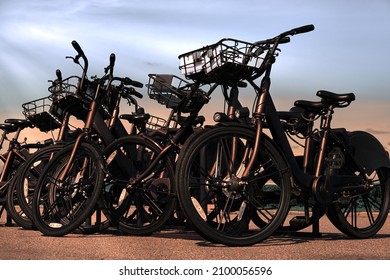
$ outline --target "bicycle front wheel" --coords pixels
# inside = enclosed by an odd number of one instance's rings
[[[83,142],[77,149],[69,170],[65,175],[64,180],[59,180],[65,167],[69,161],[74,145],[68,145],[58,152],[43,171],[36,186],[33,197],[32,209],[34,224],[44,235],[53,236],[62,236],[71,232],[80,226],[94,210],[102,189],[104,177],[102,157],[96,148],[91,144]]]
[[[14,185],[17,200],[26,216],[26,220],[30,220],[30,227],[33,227],[32,219],[33,221],[32,210],[32,200],[34,191],[41,174],[44,169],[47,165],[51,158],[53,158],[54,154],[62,150],[64,146],[63,144],[58,144],[56,145],[48,146],[43,148],[36,152],[30,157],[27,160],[18,170],[15,177],[16,177],[15,186]],[[27,227],[23,226],[24,228],[28,229]]]
[[[6,206],[7,212],[12,218],[16,223],[19,226],[24,228],[25,229],[34,229],[33,223],[32,222],[28,217],[21,207],[16,194],[16,185],[15,181],[17,179],[15,175],[8,183],[7,198]]]
[[[283,223],[289,208],[290,192],[291,186],[289,176],[288,167],[277,149],[266,136],[262,137],[254,165],[248,176],[244,179],[243,174],[254,152],[255,136],[254,131],[247,128],[233,126],[227,127],[214,128],[199,135],[182,149],[176,167],[176,178],[178,189],[178,198],[184,213],[196,231],[203,237],[211,242],[224,244],[230,246],[242,246],[253,245],[267,238]],[[250,220],[253,215],[261,216],[263,223],[259,226]]]

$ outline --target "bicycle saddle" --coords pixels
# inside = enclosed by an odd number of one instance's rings
[[[123,114],[119,116],[121,117],[119,118],[124,119],[130,122],[131,123],[137,124],[144,123],[150,118],[150,115],[148,114]]]
[[[311,112],[317,112],[329,107],[328,104],[326,104],[320,101],[312,101],[302,100],[298,100],[294,102],[295,107],[296,106],[302,108],[306,111]]]
[[[5,123],[7,124],[0,124],[0,129],[8,133],[16,132],[18,128],[18,127],[13,124],[9,123]]]
[[[349,103],[355,100],[355,96],[354,93],[350,93],[340,94],[324,90],[319,90],[316,95],[327,101],[345,102]]]
[[[18,127],[19,128],[23,129],[27,127],[33,127],[33,125],[29,120],[23,119],[6,119],[5,122],[6,123],[12,124]]]

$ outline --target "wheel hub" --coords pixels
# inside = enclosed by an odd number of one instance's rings
[[[228,179],[229,185],[229,189],[233,191],[237,191],[241,189],[241,179],[237,178],[239,177],[234,176]]]

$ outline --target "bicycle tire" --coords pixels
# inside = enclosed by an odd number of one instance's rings
[[[8,214],[10,215],[17,225],[23,228],[28,230],[32,230],[36,228],[35,227],[32,221],[28,216],[27,214],[22,208],[17,197],[16,184],[17,179],[16,175],[10,180],[9,185],[7,191],[7,196],[6,209]]]
[[[347,235],[354,238],[361,239],[369,238],[375,235],[380,230],[387,219],[390,207],[390,173],[388,169],[384,168],[375,170],[370,177],[372,183],[369,189],[365,190],[364,192],[353,195],[350,199],[343,198],[327,207],[327,216],[334,226],[342,232]]]
[[[227,126],[210,129],[185,144],[179,155],[178,161],[176,165],[176,178],[179,202],[187,218],[196,232],[209,241],[230,246],[249,246],[263,241],[276,231],[283,222],[289,209],[289,205],[291,185],[289,168],[279,151],[265,135],[261,139],[256,164],[249,177],[244,180],[241,176],[249,159],[248,155],[253,151],[253,145],[255,141],[255,130],[240,126]],[[263,227],[259,227],[250,221],[255,209],[269,221]],[[262,178],[269,177],[270,172],[277,179],[269,182],[262,182]],[[243,153],[236,152],[241,144],[245,149]]]
[[[161,148],[156,144],[139,135],[131,135],[122,137],[112,143],[103,151],[106,159],[106,165],[111,175],[110,179],[106,180],[102,195],[102,200],[107,212],[105,214],[113,225],[117,226],[120,231],[133,235],[149,235],[163,228],[172,215],[176,206],[174,175],[174,164],[172,160],[169,156],[164,156],[162,160],[158,163],[153,173],[137,185],[129,188],[129,181],[136,179],[150,164],[153,159],[161,152]]]
[[[88,217],[92,214],[99,198],[104,181],[104,174],[103,170],[104,164],[103,160],[98,148],[94,145],[86,142],[82,142],[76,152],[75,157],[70,169],[63,182],[58,181],[60,174],[67,163],[73,150],[74,144],[67,145],[61,151],[56,154],[43,171],[34,192],[32,208],[33,218],[34,225],[45,235],[50,236],[62,236],[70,233],[83,224]]]
[[[42,148],[29,157],[26,162],[21,165],[16,174],[15,190],[16,192],[18,202],[21,208],[30,220],[32,224],[33,217],[32,212],[32,199],[35,187],[37,183],[42,172],[54,154],[62,150],[64,145],[60,144],[56,144]]]

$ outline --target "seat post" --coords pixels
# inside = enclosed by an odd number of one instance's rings
[[[324,157],[325,155],[325,150],[327,146],[328,134],[329,136],[331,122],[333,113],[334,112],[333,107],[333,105],[330,105],[325,116],[322,117],[321,124],[321,128],[323,132],[321,143],[320,151],[318,159],[317,166],[315,174],[316,177],[319,177],[323,168]]]

